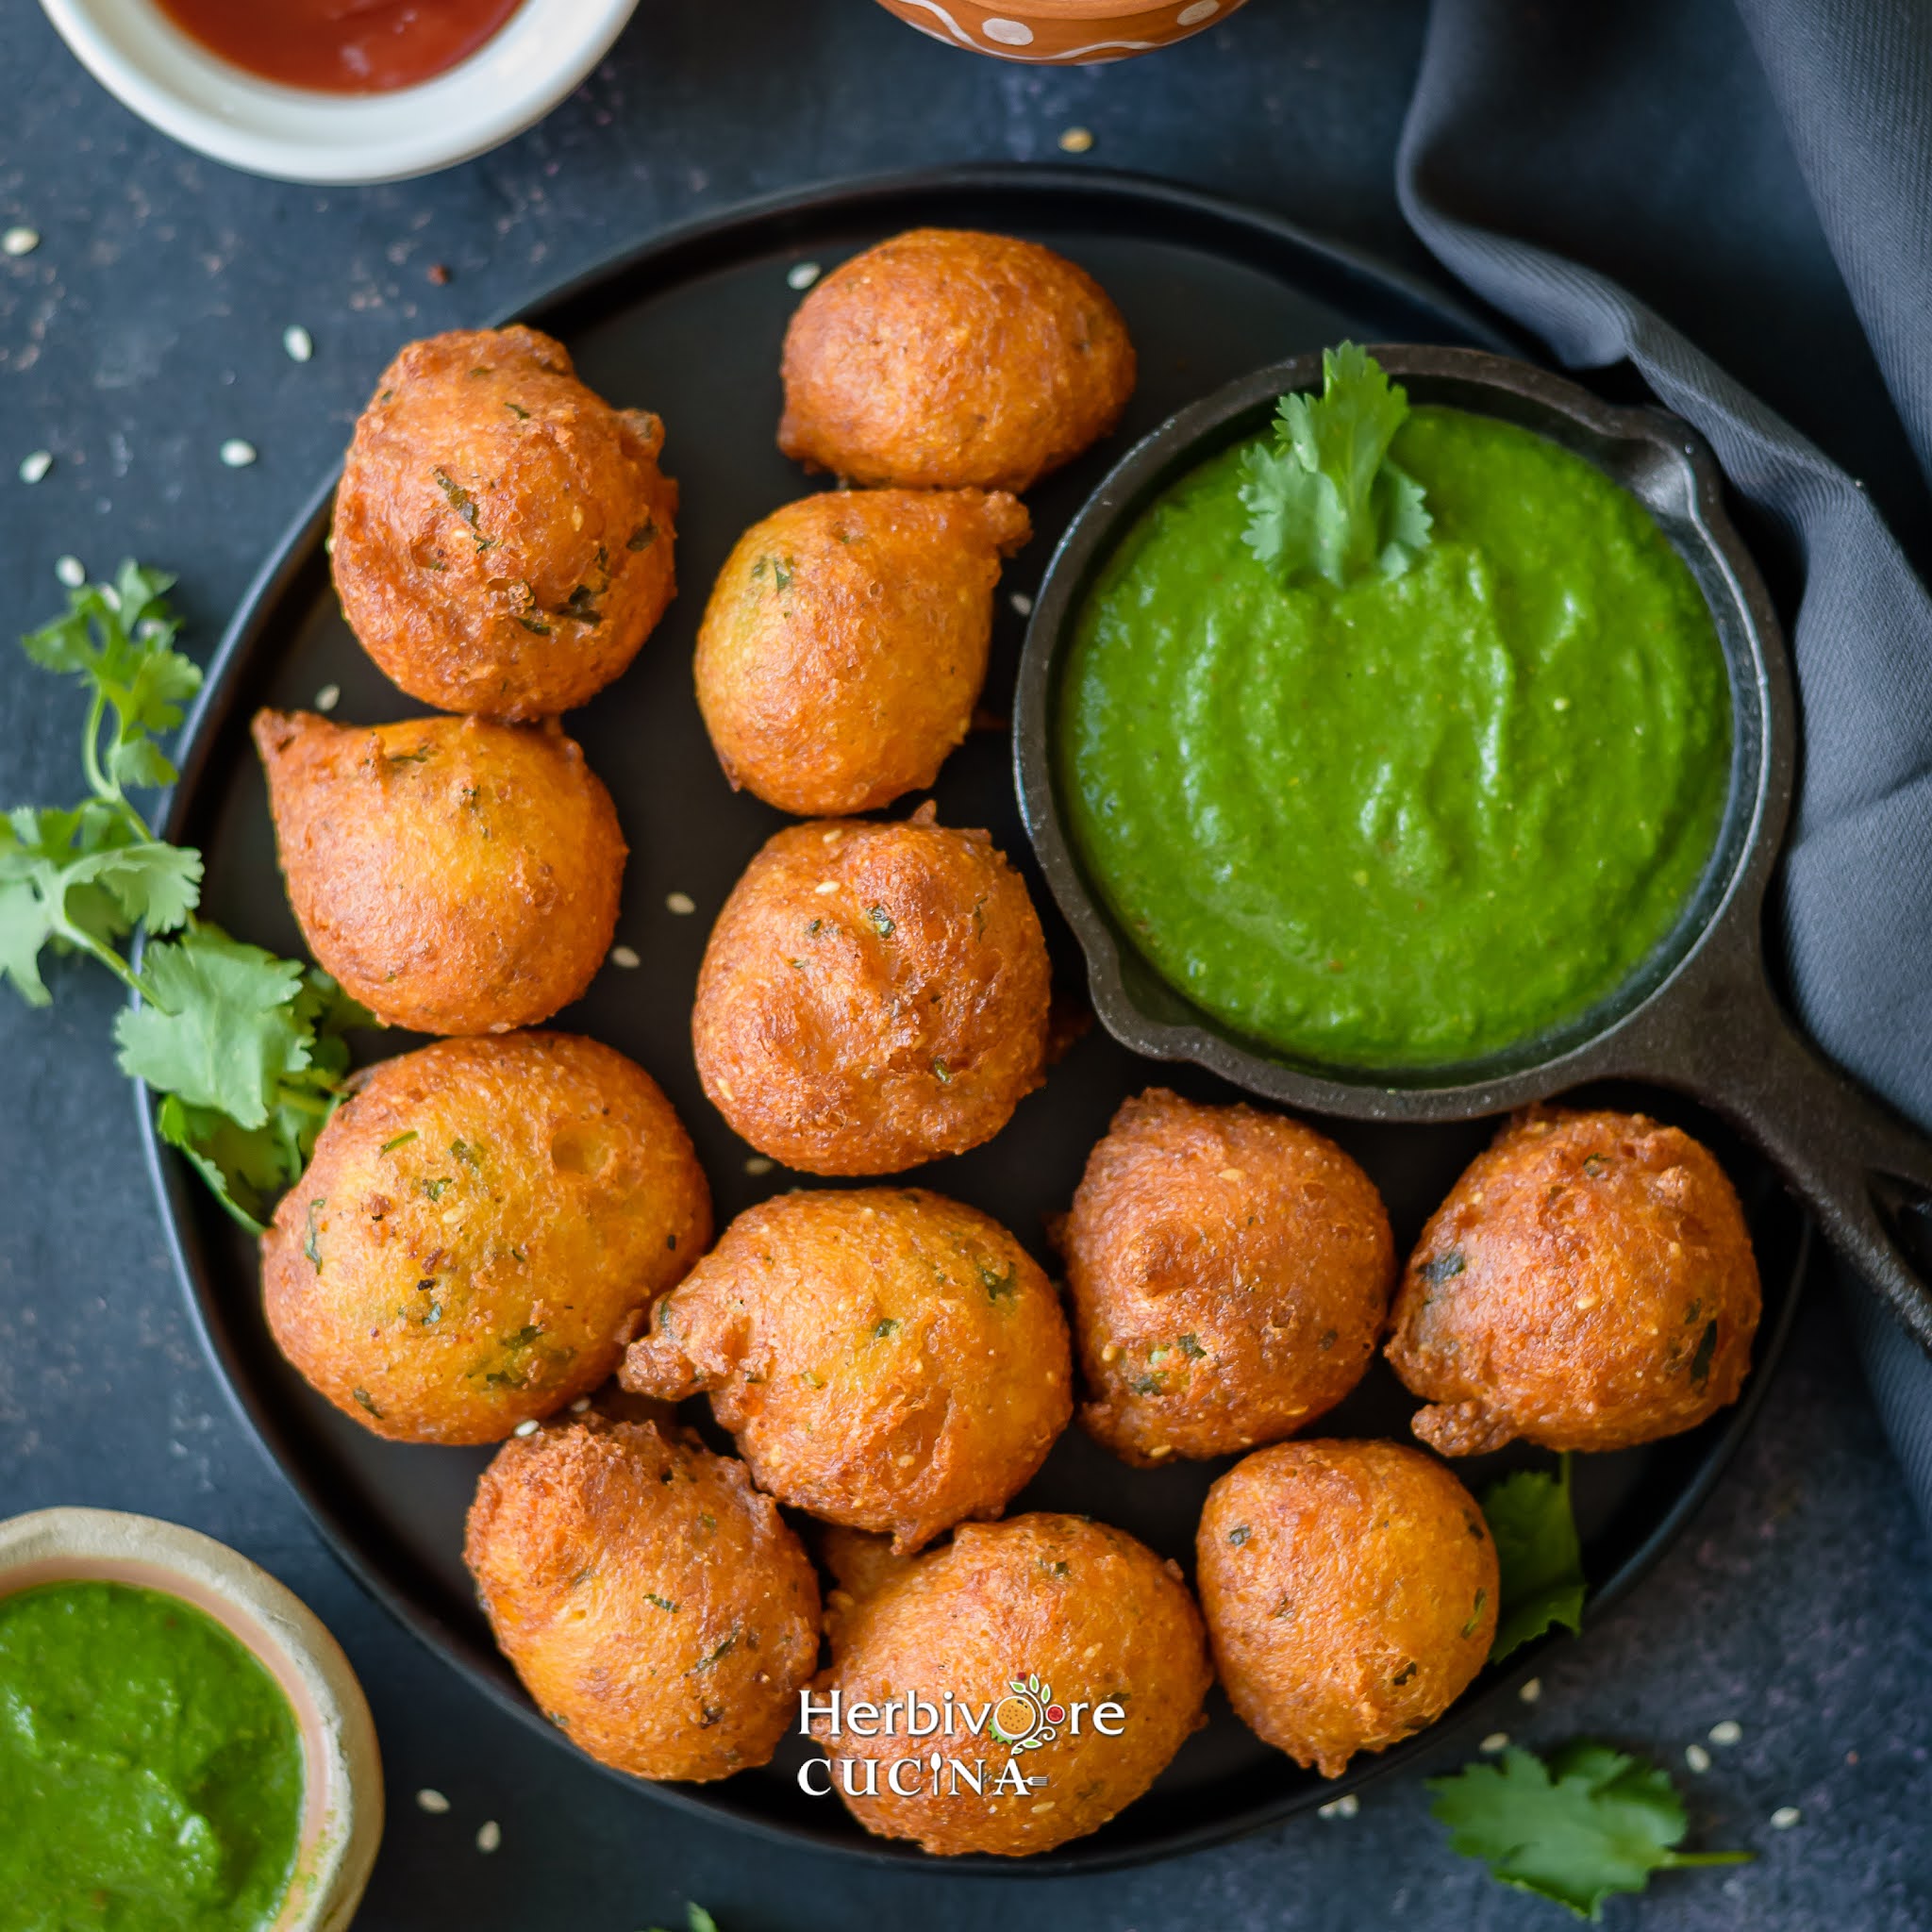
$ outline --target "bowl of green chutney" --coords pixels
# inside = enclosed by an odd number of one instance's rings
[[[1324,358],[1312,353],[1258,371],[1180,411],[1121,459],[1066,530],[1035,602],[1015,693],[1014,743],[1020,807],[1051,892],[1085,953],[1095,1014],[1133,1052],[1202,1065],[1254,1093],[1307,1111],[1393,1122],[1474,1119],[1604,1080],[1650,1082],[1692,1094],[1742,1127],[1932,1347],[1932,1145],[1824,1058],[1786,1020],[1764,968],[1762,908],[1790,811],[1798,737],[1790,665],[1771,594],[1726,512],[1718,463],[1690,425],[1658,408],[1617,406],[1539,366],[1473,349],[1401,345],[1370,350],[1407,409],[1386,448],[1396,488],[1421,495],[1424,535],[1341,582],[1264,562],[1243,483],[1274,439],[1280,399],[1322,391]]]
[[[334,1639],[300,1600],[239,1553],[192,1529],[125,1512],[58,1507],[0,1522],[0,1697],[10,1716],[0,1737],[0,1894],[24,1924],[165,1924],[181,1932],[342,1932],[359,1904],[380,1837],[384,1792],[373,1723],[358,1681]]]

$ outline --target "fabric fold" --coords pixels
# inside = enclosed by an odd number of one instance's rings
[[[1525,51],[1524,11],[1507,0],[1436,0],[1397,162],[1400,203],[1421,240],[1465,286],[1535,334],[1566,367],[1599,371],[1626,361],[1711,443],[1732,485],[1762,513],[1761,537],[1779,546],[1790,582],[1803,584],[1790,630],[1804,730],[1800,792],[1768,941],[1782,949],[1789,995],[1820,1045],[1881,1096],[1932,1129],[1932,598],[1859,483],[1647,305],[1591,265],[1591,209],[1568,209],[1563,252],[1522,236],[1552,229],[1549,181],[1525,176],[1524,146],[1563,127],[1563,79]],[[1803,0],[1737,0],[1825,236],[1922,466],[1932,476],[1932,10],[1905,0],[1845,0],[1824,11]],[[1932,1362],[1890,1318],[1866,1286],[1840,1271],[1871,1388],[1924,1518],[1932,1525]]]

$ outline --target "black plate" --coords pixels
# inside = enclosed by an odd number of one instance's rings
[[[683,485],[677,557],[683,593],[626,676],[570,720],[613,793],[632,849],[619,938],[643,956],[641,971],[607,970],[561,1021],[631,1054],[664,1085],[694,1134],[724,1219],[791,1182],[785,1174],[749,1174],[746,1149],[702,1097],[691,1062],[687,1018],[710,916],[780,816],[724,785],[691,694],[690,653],[708,584],[743,526],[813,486],[775,452],[779,346],[798,262],[829,265],[897,229],[925,223],[998,228],[1044,241],[1092,269],[1123,308],[1141,352],[1141,384],[1120,433],[1031,495],[1037,535],[1004,580],[987,704],[1008,706],[1024,626],[1007,592],[1033,591],[1061,528],[1121,450],[1183,405],[1249,369],[1342,338],[1508,344],[1429,291],[1274,220],[1180,190],[1093,173],[993,167],[856,184],[767,204],[658,241],[525,312],[567,341],[586,380],[620,404],[655,408],[668,420],[666,467]],[[498,1702],[559,1742],[492,1646],[460,1561],[461,1519],[486,1453],[382,1443],[315,1397],[280,1359],[260,1316],[253,1249],[149,1131],[148,1148],[181,1273],[209,1349],[245,1417],[346,1565],[403,1623]],[[217,655],[192,732],[166,833],[205,850],[208,912],[243,937],[291,955],[303,949],[276,874],[264,785],[244,732],[256,706],[309,706],[325,686],[340,687],[339,720],[372,724],[414,712],[353,643],[326,583],[325,491],[255,585]],[[1682,1528],[1740,1441],[1791,1320],[1808,1229],[1759,1160],[1686,1103],[1646,1091],[1642,1103],[1709,1139],[1743,1193],[1765,1276],[1766,1310],[1744,1401],[1699,1430],[1641,1451],[1579,1459],[1576,1496],[1595,1610],[1629,1589]],[[1168,1855],[1260,1827],[1401,1764],[1419,1745],[1397,1746],[1329,1785],[1258,1744],[1215,1695],[1211,1718],[1146,1797],[1102,1833],[1030,1861],[929,1861],[936,1869],[1076,1870]],[[1235,1094],[1209,1074],[1136,1059],[1095,1027],[991,1144],[923,1172],[921,1179],[994,1213],[1045,1259],[1041,1218],[1067,1204],[1086,1156],[1123,1096],[1158,1082],[1209,1100]],[[1133,1472],[1072,1429],[1016,1506],[1083,1509],[1190,1563],[1194,1518],[1218,1464]],[[774,1765],[710,1787],[635,1787],[661,1801],[864,1857],[920,1859],[917,1849],[865,1837],[834,1800],[804,1797],[793,1779],[801,1746],[791,1739]],[[1083,962],[1040,879],[1018,816],[1005,733],[974,736],[948,763],[936,793],[945,822],[985,826],[1027,875],[1066,991],[1078,993]],[[1491,1132],[1486,1124],[1422,1127],[1324,1123],[1376,1177],[1405,1243]],[[1412,1403],[1380,1362],[1324,1430],[1405,1437]],[[1540,1643],[1478,1681],[1447,1722],[1460,1722],[1536,1663]],[[1504,1455],[1461,1471],[1478,1484],[1523,1457]],[[666,909],[674,891],[696,900],[694,918]]]

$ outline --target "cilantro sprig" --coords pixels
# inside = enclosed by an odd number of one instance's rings
[[[1563,1454],[1557,1474],[1523,1469],[1502,1478],[1485,1490],[1480,1503],[1497,1550],[1500,1574],[1499,1621],[1489,1661],[1498,1662],[1519,1647],[1555,1625],[1579,1631],[1586,1592],[1579,1541],[1572,1505],[1570,1454]]]
[[[1580,1917],[1600,1921],[1604,1900],[1614,1893],[1642,1891],[1654,1871],[1746,1863],[1749,1852],[1690,1853],[1676,1849],[1689,1829],[1685,1807],[1666,1772],[1608,1745],[1585,1740],[1570,1743],[1552,1753],[1547,1763],[1526,1750],[1511,1747],[1498,1761],[1477,1760],[1452,1776],[1428,1781],[1433,1814],[1448,1830],[1453,1850],[1486,1861],[1493,1877],[1507,1885],[1553,1900]]]
[[[121,1066],[162,1096],[156,1124],[165,1140],[182,1150],[230,1213],[258,1234],[275,1195],[295,1181],[340,1095],[349,1063],[344,1029],[376,1023],[323,972],[240,941],[196,915],[204,871],[201,853],[159,840],[127,792],[171,785],[178,772],[158,740],[176,728],[202,681],[199,667],[174,648],[181,623],[165,599],[173,578],[128,561],[110,584],[88,584],[70,591],[67,613],[21,640],[29,658],[42,668],[75,678],[90,696],[80,752],[89,795],[75,808],[18,808],[0,817],[0,975],[33,1008],[50,1004],[42,956],[82,953],[112,972],[141,1002],[121,1011],[114,1027]]]
[[[1273,445],[1253,446],[1242,455],[1241,502],[1251,517],[1244,540],[1259,560],[1293,585],[1316,576],[1341,587],[1376,571],[1391,576],[1404,574],[1429,541],[1433,523],[1421,486],[1388,457],[1389,447],[1408,413],[1407,395],[1364,350],[1350,341],[1324,353],[1324,391],[1319,398],[1297,393],[1280,398]]]

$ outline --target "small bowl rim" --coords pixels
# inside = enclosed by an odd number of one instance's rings
[[[1183,11],[1187,0],[963,0],[976,11],[1020,19],[1081,25],[1100,21],[1137,21],[1146,15],[1165,12],[1171,8]],[[1245,0],[1221,0],[1215,12],[1223,18],[1245,4]],[[1196,23],[1205,25],[1215,16]]]
[[[1171,47],[1224,21],[1244,7],[1247,0],[1214,0],[1204,13],[1181,0],[879,0],[902,23],[945,45],[1016,63],[1048,66],[1104,65]],[[1145,36],[1132,39],[1108,38],[1065,47],[1037,45],[1031,29]],[[992,35],[995,26],[1011,27],[1012,34]]]
[[[235,169],[266,177],[320,186],[371,185],[412,178],[470,159],[526,131],[575,89],[603,58],[635,11],[640,0],[525,0],[490,40],[456,65],[411,87],[364,95],[299,89],[264,79],[220,58],[182,30],[151,0],[41,0],[42,9],[72,53],[124,106],[175,142]]]
[[[1320,386],[1324,351],[1312,350],[1249,372],[1175,412],[1123,456],[1071,521],[1048,565],[1026,633],[1016,689],[1012,756],[1023,819],[1052,895],[1082,948],[1094,1010],[1112,1037],[1144,1058],[1198,1064],[1262,1098],[1344,1118],[1407,1122],[1460,1120],[1504,1111],[1565,1089],[1643,1071],[1683,1019],[1673,992],[1729,961],[1763,980],[1759,930],[1764,894],[1781,851],[1796,760],[1795,699],[1782,630],[1761,575],[1724,508],[1722,475],[1707,443],[1687,422],[1657,407],[1611,405],[1572,379],[1520,358],[1457,346],[1395,342],[1369,350],[1398,380],[1485,390],[1502,404],[1493,413],[1535,429],[1535,417],[1561,419],[1596,443],[1642,448],[1655,474],[1644,480],[1672,501],[1670,513],[1589,452],[1555,436],[1637,495],[1698,578],[1724,648],[1733,720],[1732,773],[1723,825],[1702,878],[1668,938],[1622,985],[1584,1013],[1473,1061],[1422,1067],[1350,1068],[1271,1049],[1201,1008],[1163,977],[1119,928],[1064,822],[1055,724],[1059,675],[1086,591],[1137,517],[1169,485],[1230,442],[1278,394]],[[1135,993],[1136,978],[1160,989],[1155,1011]]]
[[[268,1670],[294,1711],[303,1746],[305,1779],[303,1821],[294,1869],[270,1932],[343,1932],[363,1895],[382,1835],[385,1788],[373,1718],[358,1680],[333,1635],[293,1592],[241,1553],[201,1532],[154,1517],[93,1507],[57,1506],[0,1520],[0,1599],[44,1585],[96,1580],[122,1582],[176,1597],[219,1622]]]

